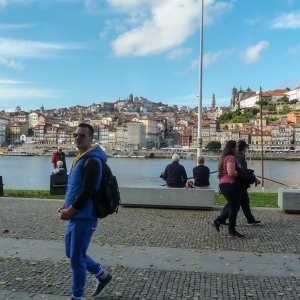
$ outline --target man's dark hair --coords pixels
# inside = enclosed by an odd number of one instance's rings
[[[92,136],[94,135],[94,130],[92,126],[88,124],[84,123],[81,123],[77,126],[83,128],[88,128],[89,132],[89,135]]]

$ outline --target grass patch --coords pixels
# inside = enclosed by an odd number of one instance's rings
[[[249,192],[250,204],[251,207],[263,207],[278,208],[278,193],[260,192]],[[215,205],[222,206],[226,205],[226,200],[224,196],[216,191],[215,196]]]
[[[4,192],[4,196],[7,197],[26,198],[31,198],[50,199],[65,199],[65,196],[63,195],[50,195],[50,191],[48,190],[15,190],[5,189]]]
[[[4,189],[4,197],[28,198],[52,199],[64,200],[66,195],[50,195],[50,190],[14,190]],[[263,207],[278,208],[278,193],[260,192],[249,192],[250,202],[250,206],[255,207]],[[223,195],[216,192],[215,195],[215,205],[219,206],[223,206],[226,204],[226,200]]]

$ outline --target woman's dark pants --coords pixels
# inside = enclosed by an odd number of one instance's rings
[[[224,183],[219,185],[219,189],[226,199],[227,203],[223,210],[221,214],[216,220],[220,223],[225,223],[226,220],[229,219],[229,233],[235,233],[236,231],[235,226],[236,228],[236,221],[238,212],[240,208],[241,198],[241,190],[238,186],[237,184]]]
[[[243,212],[246,218],[248,223],[255,221],[255,219],[253,215],[252,214],[250,207],[250,201],[247,189],[242,189],[241,192],[241,201],[240,205]],[[224,206],[223,210],[228,208],[228,203]]]

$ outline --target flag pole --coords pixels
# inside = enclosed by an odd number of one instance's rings
[[[203,58],[203,16],[204,4],[204,0],[201,0],[202,4],[201,5],[201,11],[200,30],[200,47],[199,66],[199,90],[198,109],[198,141],[197,156],[201,156],[202,152],[202,145],[203,141],[202,136],[202,78]]]

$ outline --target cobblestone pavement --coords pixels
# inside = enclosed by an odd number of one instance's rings
[[[113,215],[100,222],[92,242],[101,245],[141,246],[166,248],[223,250],[228,251],[266,253],[298,254],[300,250],[300,236],[299,215],[290,215],[276,209],[252,209],[256,219],[264,220],[264,226],[257,227],[245,226],[245,218],[239,213],[238,226],[238,231],[246,235],[246,240],[232,240],[227,237],[227,227],[222,228],[220,235],[211,227],[211,220],[219,214],[221,210],[207,211],[171,210],[137,208],[120,208],[118,214]],[[108,265],[104,266],[115,275],[116,279],[106,291],[102,299],[114,300],[145,299],[157,300],[162,299],[190,299],[195,300],[214,299],[300,299],[300,279],[292,275],[290,277],[254,276],[235,274],[221,274],[217,273],[175,270],[160,270],[149,268],[143,269],[133,268],[120,264],[113,267]],[[45,259],[44,261],[25,260],[9,256],[0,260],[0,290],[18,291],[28,293],[21,299],[47,299],[46,296],[36,298],[35,294],[42,294],[70,296],[71,277],[69,263],[65,258],[59,263]],[[66,223],[61,221],[57,217],[57,209],[62,201],[0,199],[0,238],[27,239],[62,242]],[[86,289],[88,297],[92,289],[91,277],[88,276]],[[12,299],[8,296],[4,299]]]
[[[300,278],[259,277],[257,276],[244,276],[229,274],[224,275],[208,273],[187,272],[177,271],[168,271],[145,269],[135,269],[121,266],[107,269],[117,277],[109,287],[102,299],[117,300],[145,299],[149,300],[162,299],[191,299],[195,300],[212,299],[264,299],[268,300],[279,299],[300,299]],[[35,294],[42,294],[62,295],[69,296],[71,283],[70,271],[68,262],[60,263],[53,263],[44,261],[39,263],[7,258],[9,259],[0,259],[0,265],[1,269],[0,280],[2,287],[4,284],[6,289],[12,289],[18,291],[27,291],[29,299],[36,299]],[[93,289],[92,280],[88,275],[86,289],[88,298]]]
[[[211,220],[219,214],[221,210],[206,211],[139,208],[126,208],[120,207],[118,214],[114,214],[99,222],[98,227],[93,236],[93,242],[101,244],[132,246],[149,246],[188,249],[203,249],[257,252],[266,253],[300,253],[300,234],[299,215],[288,214],[278,209],[252,209],[256,219],[264,221],[264,226],[246,226],[246,220],[240,211],[237,223],[237,230],[246,235],[246,239],[242,241],[232,240],[227,237],[227,227],[222,227],[219,235],[211,225]],[[58,219],[57,210],[62,201],[18,200],[8,200],[0,198],[1,218],[0,222],[1,228],[0,237],[5,237],[29,239],[63,241],[66,223]]]

